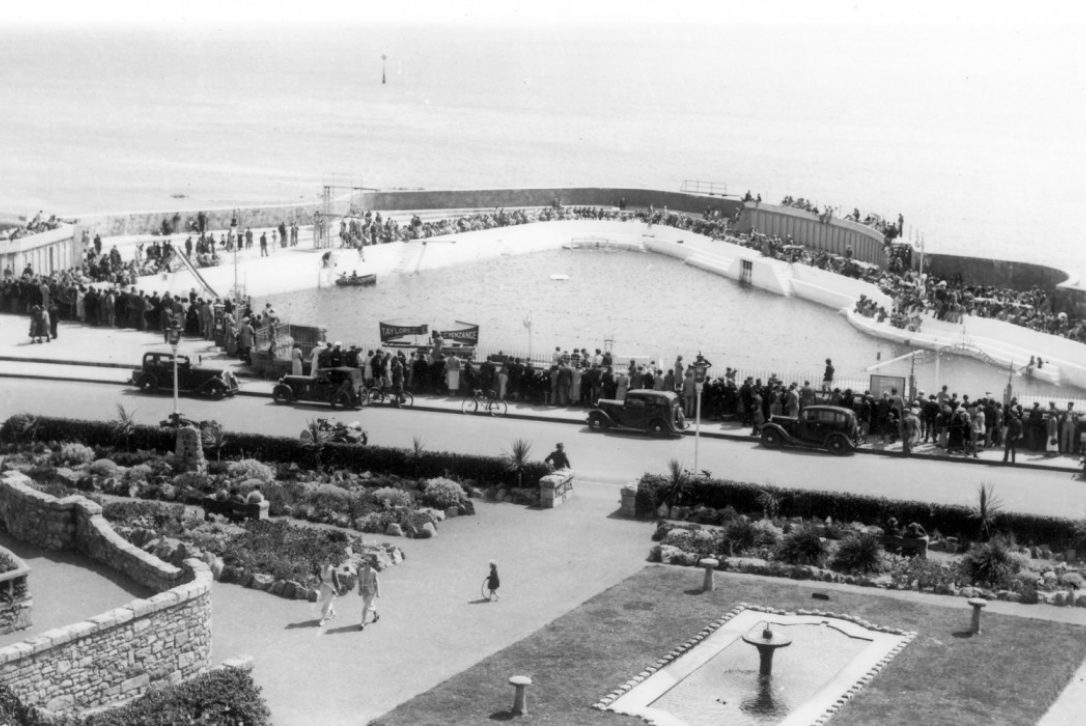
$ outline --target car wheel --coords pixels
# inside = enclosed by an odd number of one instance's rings
[[[349,397],[343,393],[338,393],[331,399],[330,404],[331,408],[338,408],[336,407],[347,408],[350,404]]]
[[[837,455],[844,455],[850,453],[853,448],[847,437],[842,434],[833,434],[827,439],[826,446],[827,450],[832,454]]]
[[[206,387],[205,392],[208,397],[215,400],[222,399],[225,395],[225,387],[220,384],[211,383]]]
[[[651,434],[658,437],[663,436],[668,432],[668,430],[666,422],[660,419],[656,419],[650,422],[648,429]]]
[[[143,375],[139,381],[139,387],[141,391],[152,394],[157,391],[157,379],[152,375]]]
[[[762,445],[767,448],[774,449],[779,448],[782,444],[782,440],[779,432],[772,428],[764,428],[761,437]]]
[[[591,431],[604,431],[609,427],[608,422],[602,415],[597,414],[589,415],[588,424]]]
[[[283,385],[279,386],[276,386],[272,393],[273,401],[278,404],[286,404],[290,402],[292,398],[292,389],[288,386]]]

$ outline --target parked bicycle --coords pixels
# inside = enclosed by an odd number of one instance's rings
[[[506,402],[500,399],[495,391],[489,390],[485,392],[480,389],[476,389],[471,397],[464,400],[461,406],[461,413],[466,414],[473,414],[481,412],[486,413],[492,416],[504,416],[507,412],[507,406]]]
[[[387,403],[394,406],[399,407],[405,406],[412,407],[414,403],[414,397],[410,392],[403,390],[398,393],[390,386],[374,386],[367,389],[365,404],[370,405],[380,403]]]

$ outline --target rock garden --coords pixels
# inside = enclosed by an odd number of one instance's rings
[[[280,597],[316,600],[321,563],[331,560],[353,573],[364,558],[380,570],[401,562],[404,553],[391,543],[362,542],[362,533],[427,539],[437,536],[439,525],[448,518],[474,515],[473,497],[509,501],[529,498],[523,483],[537,481],[544,467],[527,461],[527,450],[514,444],[514,455],[498,459],[428,452],[417,442],[411,451],[364,446],[231,434],[208,421],[190,434],[199,440],[197,456],[183,450],[177,430],[132,425],[122,409],[117,420],[107,423],[46,419],[19,413],[0,426],[2,469],[22,472],[41,490],[59,497],[78,494],[98,502],[116,530],[135,545],[173,564],[193,556],[208,562],[216,579],[266,591]],[[205,499],[228,494],[245,499],[255,492],[266,501],[268,518],[233,522],[207,512]]]
[[[1086,544],[1086,522],[1004,513],[995,489],[983,483],[976,488],[973,507],[949,506],[765,486],[694,476],[672,462],[669,475],[646,475],[623,495],[633,499],[637,516],[657,518],[649,561],[689,566],[714,566],[702,560],[715,560],[717,569],[783,577],[1029,603],[1086,607],[1086,563],[1080,557]]]

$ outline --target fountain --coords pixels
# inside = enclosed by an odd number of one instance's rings
[[[742,636],[743,641],[756,647],[759,653],[760,663],[759,676],[767,680],[772,674],[773,657],[776,650],[792,644],[792,638],[773,632],[767,620],[759,636],[753,636],[748,633]]]
[[[784,612],[743,605],[717,621],[598,703],[597,708],[638,716],[657,726],[715,726],[720,723],[753,726],[798,726],[815,723],[831,715],[911,640],[914,634],[884,629],[854,618],[816,611]],[[773,658],[783,648],[785,654]]]

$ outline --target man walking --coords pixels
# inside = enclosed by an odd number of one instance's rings
[[[367,616],[371,609],[373,614],[372,623],[379,622],[380,616],[374,605],[374,599],[380,597],[380,588],[377,574],[368,559],[362,562],[358,575],[358,595],[363,598],[363,603],[359,626],[359,630],[364,630],[367,623]]]
[[[1014,410],[1008,407],[1006,421],[1006,431],[1004,435],[1004,452],[1002,461],[1004,464],[1008,463],[1008,456],[1012,465],[1015,463],[1017,442],[1021,437],[1023,428],[1022,421]]]

